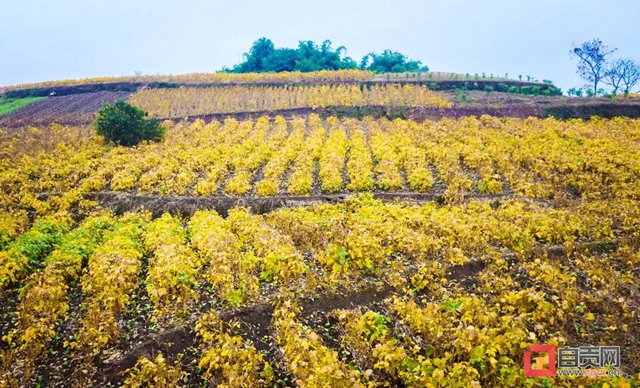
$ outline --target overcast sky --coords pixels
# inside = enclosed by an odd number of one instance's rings
[[[195,72],[212,72],[239,62],[254,40],[262,36],[272,39],[277,47],[296,47],[299,40],[332,40],[335,46],[347,46],[348,55],[359,61],[366,53],[390,48],[422,61],[433,70],[517,76],[521,74],[554,81],[563,89],[584,84],[575,73],[575,63],[567,54],[572,44],[598,37],[610,46],[618,47],[617,56],[640,59],[640,0],[539,0],[526,2],[519,0],[415,0],[357,0],[293,0],[179,1],[157,0],[0,0],[0,85],[7,85],[58,79],[127,75],[140,71],[145,74],[175,74]]]

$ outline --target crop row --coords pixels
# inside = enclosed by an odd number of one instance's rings
[[[125,82],[158,83],[199,84],[244,84],[277,83],[312,83],[335,82],[364,81],[372,78],[373,72],[357,70],[344,70],[332,71],[325,70],[321,71],[304,73],[300,72],[258,73],[228,73],[224,72],[216,73],[196,73],[181,75],[134,76],[112,77],[99,77],[93,78],[60,80],[4,87],[2,91],[29,88],[42,88],[60,86],[70,86],[88,84],[99,84]]]
[[[355,85],[327,85],[305,86],[265,87],[232,86],[220,88],[143,89],[130,97],[129,102],[140,107],[158,117],[182,117],[205,114],[272,111],[303,108],[324,108],[328,106],[367,106],[371,105],[394,106],[406,106],[451,107],[449,102],[423,86],[389,84],[374,86],[367,88]]]
[[[547,200],[639,198],[640,159],[638,144],[640,137],[640,121],[627,119],[579,121],[500,119],[487,117],[419,123],[404,120],[368,119],[363,120],[330,118],[324,121],[314,114],[307,118],[243,121],[228,119],[222,122],[168,125],[168,139],[161,143],[150,143],[131,148],[111,147],[95,139],[60,143],[48,152],[24,156],[4,165],[0,173],[0,183],[8,189],[0,193],[0,202],[6,211],[29,210],[42,215],[65,209],[91,207],[90,203],[82,200],[82,193],[108,190],[153,195],[238,196],[303,195],[342,192],[398,191],[435,192],[454,202],[474,193],[489,194],[508,193]],[[43,200],[38,194],[51,192],[63,194]]]
[[[637,339],[638,263],[637,245],[640,234],[640,209],[634,200],[590,201],[556,209],[513,200],[496,205],[477,201],[450,206],[385,204],[364,195],[341,204],[277,210],[264,217],[234,208],[225,219],[212,211],[201,211],[184,221],[167,214],[151,222],[145,214],[116,217],[106,215],[91,216],[73,228],[72,221],[60,217],[40,221],[10,242],[7,252],[23,251],[35,253],[7,286],[24,285],[19,298],[17,326],[3,337],[8,345],[2,353],[3,380],[29,382],[36,364],[56,335],[59,325],[70,319],[69,288],[79,280],[82,307],[71,331],[74,339],[65,345],[79,368],[94,368],[93,360],[125,339],[120,319],[132,304],[131,296],[142,275],[143,257],[150,263],[144,283],[155,313],[148,323],[171,327],[198,315],[200,298],[211,297],[228,307],[241,307],[266,300],[276,290],[278,297],[272,317],[273,337],[280,356],[260,354],[246,338],[242,327],[222,320],[214,310],[200,317],[197,325],[199,365],[206,379],[231,386],[266,384],[274,378],[274,366],[291,372],[296,386],[376,385],[399,380],[408,386],[436,385],[438,380],[467,385],[522,385],[521,350],[529,344],[541,342],[562,346],[578,340],[626,344]],[[341,333],[340,353],[326,344],[320,327],[308,327],[297,297],[312,297],[321,289],[358,288],[372,279],[383,279],[396,293],[372,310],[338,310],[329,317]],[[150,376],[149,367],[173,382],[183,375],[163,358],[144,359],[128,373],[130,384]],[[445,274],[474,262],[485,263],[474,275],[475,285],[471,288]],[[616,239],[618,246],[604,255],[573,249],[581,243]],[[563,245],[570,255],[549,258],[541,249],[550,245]],[[354,364],[344,354],[359,355]],[[15,262],[3,262],[3,268],[14,268]],[[555,382],[563,386],[570,382],[560,379]],[[214,294],[206,294],[201,283]]]

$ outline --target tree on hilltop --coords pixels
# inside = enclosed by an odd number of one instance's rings
[[[624,93],[627,94],[631,93],[633,88],[640,82],[640,63],[637,62],[631,59],[624,59],[620,60],[621,76],[622,84],[624,84]]]
[[[421,67],[421,61],[408,59],[404,54],[387,49],[382,54],[370,53],[364,57],[360,64],[360,68],[364,70],[369,70],[377,73],[398,72],[408,72],[426,71],[430,70],[427,66]]]
[[[346,49],[343,45],[333,50],[331,40],[325,40],[320,47],[312,41],[300,41],[297,49],[285,48],[276,48],[271,40],[264,37],[254,42],[249,52],[244,54],[244,62],[233,67],[230,71],[236,73],[297,71],[306,72],[325,70],[356,69],[356,63],[349,57],[345,56]]]
[[[325,40],[320,46],[310,40],[300,41],[297,48],[276,48],[272,41],[266,37],[262,37],[254,42],[248,52],[243,55],[244,62],[236,65],[231,69],[224,68],[223,71],[238,73],[261,72],[277,72],[290,71],[311,72],[323,70],[334,70],[357,69],[368,70],[379,73],[390,72],[407,72],[428,71],[428,66],[422,66],[420,61],[408,59],[404,54],[390,50],[385,50],[382,54],[370,53],[363,58],[359,66],[352,58],[346,55],[347,50],[343,45],[333,49],[331,40]]]

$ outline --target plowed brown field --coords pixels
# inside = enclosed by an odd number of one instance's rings
[[[41,101],[36,102],[14,112],[4,117],[0,121],[0,125],[10,126],[48,124],[54,122],[65,124],[90,122],[95,112],[98,111],[103,103],[113,103],[120,99],[127,99],[130,93],[126,92],[114,92],[103,91],[99,92],[63,96],[53,96]]]

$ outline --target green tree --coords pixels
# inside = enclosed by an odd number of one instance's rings
[[[245,61],[234,68],[234,72],[244,73],[249,72],[260,72],[265,71],[264,61],[276,51],[275,47],[272,41],[266,37],[262,37],[254,42],[251,47],[249,52],[244,54]]]
[[[356,68],[356,63],[349,57],[342,57],[346,52],[346,48],[341,46],[334,50],[330,40],[325,40],[321,46],[317,46],[313,41],[300,41],[298,49],[298,58],[296,62],[296,70],[304,72],[323,70],[330,70],[351,69]]]
[[[263,63],[264,69],[268,69],[268,71],[278,72],[289,71],[287,72],[295,71],[296,67],[296,61],[298,58],[298,50],[294,49],[286,48],[280,48],[275,50],[272,54],[263,59]]]
[[[345,56],[346,48],[342,46],[333,50],[331,40],[325,40],[320,47],[312,41],[300,41],[297,49],[287,48],[276,48],[271,40],[263,37],[254,42],[249,52],[244,54],[244,62],[233,67],[230,71],[235,73],[296,71],[307,72],[322,70],[356,69],[357,65],[350,57]]]
[[[390,50],[386,50],[381,54],[371,53],[364,57],[360,65],[362,69],[366,69],[377,73],[396,72],[408,72],[427,71],[430,69],[426,66],[421,66],[421,61],[413,60],[408,59],[404,54]]]
[[[118,145],[127,146],[132,146],[137,144],[144,140],[159,141],[164,138],[165,130],[156,119],[147,119],[148,113],[122,100],[118,100],[114,105],[105,104],[97,114],[94,122],[94,126],[98,135],[102,136]]]

